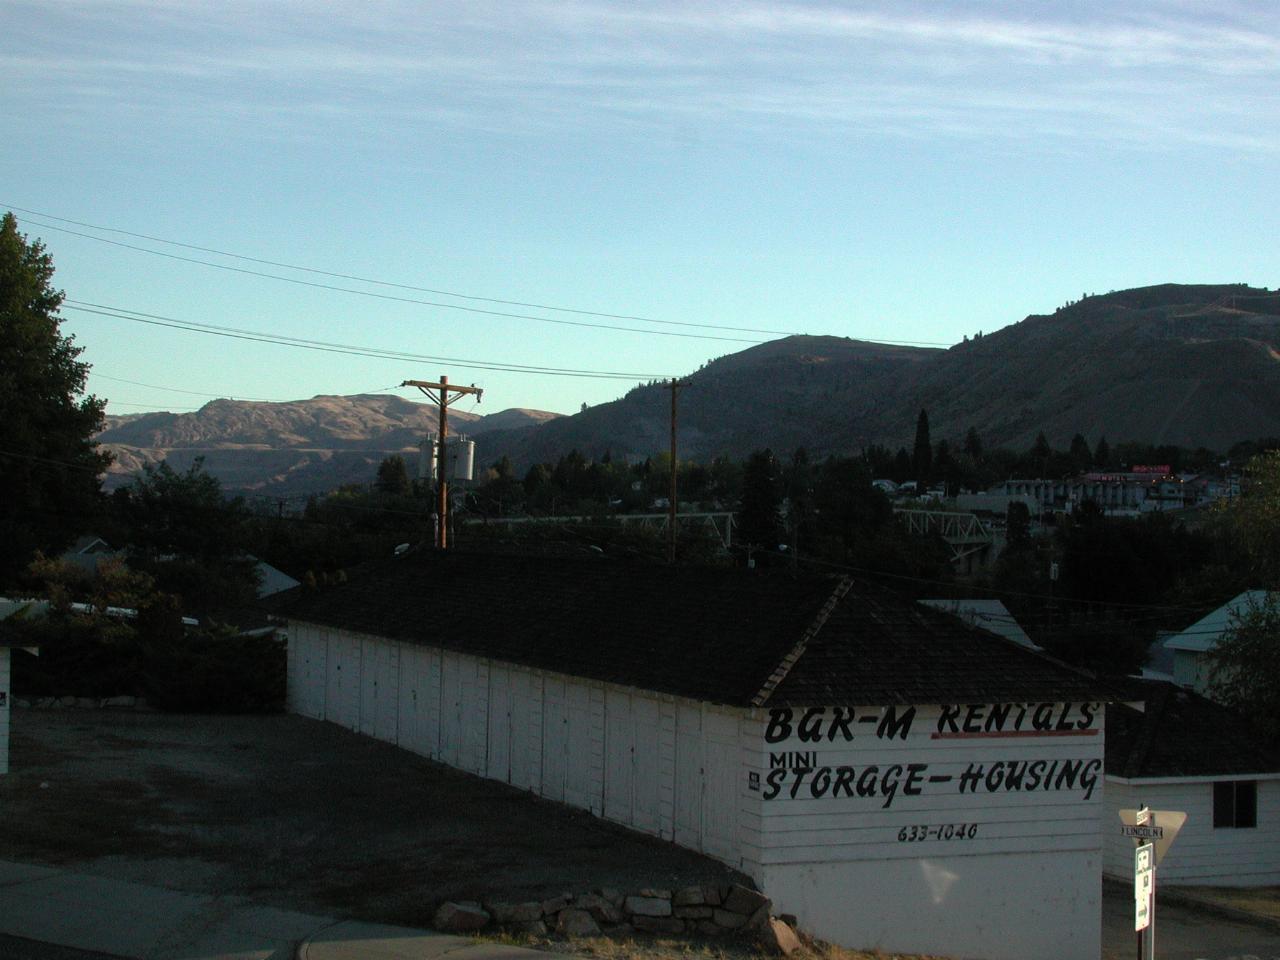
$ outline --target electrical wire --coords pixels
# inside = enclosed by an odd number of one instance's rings
[[[371,278],[256,257],[52,215],[0,201],[0,205],[19,212],[103,232],[112,233],[263,265],[284,268],[312,274],[390,288],[450,297],[472,301],[608,319],[704,329],[783,336],[799,335],[797,331],[779,330],[682,321],[662,320],[641,315],[606,312],[468,294]],[[898,345],[950,347],[949,343],[939,342],[857,338],[864,342]],[[113,241],[60,228],[52,224],[35,223],[35,225],[106,243]],[[162,256],[170,256],[162,252],[121,244],[127,248]],[[217,267],[222,266],[193,259],[191,262]],[[430,304],[460,309],[457,305]],[[293,283],[292,278],[274,277]]]
[[[53,225],[36,223],[37,226],[99,242],[177,261],[206,266],[221,270],[331,291],[395,302],[440,308],[493,317],[534,321],[567,326],[646,334],[647,335],[751,344],[757,345],[768,341],[743,338],[647,329],[515,313],[374,292],[295,278],[178,255],[82,233]]]
[[[418,354],[270,334],[258,331],[207,324],[90,302],[68,299],[63,302],[62,309],[126,320],[144,324],[230,338],[368,358],[404,361],[448,363],[456,367],[502,372],[595,379],[636,381],[670,379],[662,375],[511,364],[498,362],[488,363],[458,358]]]

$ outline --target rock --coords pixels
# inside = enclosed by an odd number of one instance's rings
[[[802,948],[802,944],[791,926],[778,919],[769,918],[760,932],[760,943],[768,951],[785,956],[789,956]]]
[[[704,884],[702,887],[704,903],[713,906],[718,906],[722,904],[724,898],[721,885],[712,883],[714,884]]]
[[[536,900],[513,905],[511,923],[525,923],[542,920],[542,904]]]
[[[540,919],[515,922],[511,928],[514,932],[527,935],[536,936],[544,936],[548,934],[548,929],[545,923]]]
[[[749,929],[759,931],[763,930],[770,920],[770,904],[767,903],[759,908],[749,919],[747,925]]]
[[[638,895],[642,897],[671,900],[672,896],[672,892],[668,889],[646,888],[638,891]]]
[[[713,913],[713,908],[708,906],[678,906],[673,908],[673,915],[683,919],[708,919],[712,917]]]
[[[598,888],[595,892],[603,898],[609,901],[616,907],[621,907],[624,901],[624,896],[622,892],[614,888]]]
[[[743,927],[748,923],[748,918],[741,914],[718,908],[713,910],[713,922],[723,929],[738,929]]]
[[[541,913],[548,916],[556,914],[571,904],[573,899],[571,895],[567,894],[562,894],[560,896],[546,900],[541,903]]]
[[[113,697],[106,698],[102,701],[101,706],[109,708],[131,708],[135,706],[136,698],[132,696],[121,695]]]
[[[490,915],[476,902],[446,902],[439,907],[434,915],[433,924],[439,931],[455,933],[476,931],[484,928],[490,921]]]
[[[669,899],[665,899],[641,896],[629,896],[625,899],[624,908],[625,913],[635,916],[656,917],[668,917],[672,915],[672,906]]]
[[[633,917],[633,925],[637,930],[654,933],[677,934],[684,933],[684,921],[670,916],[658,917],[638,915]]]
[[[795,915],[787,913],[782,913],[777,917],[783,922],[790,926],[794,930],[798,929],[798,921]]]
[[[576,898],[575,907],[588,911],[597,922],[615,924],[623,920],[623,913],[612,901],[600,895],[594,894],[585,894]]]
[[[696,927],[696,931],[703,936],[719,936],[724,934],[725,930],[721,927],[711,920],[702,920],[697,922]]]
[[[695,885],[676,891],[672,898],[673,906],[700,906],[708,903],[702,885]]]
[[[600,928],[590,913],[585,910],[576,908],[566,908],[559,912],[556,927],[556,932],[562,935],[579,937],[598,936],[601,932]]]
[[[500,924],[508,924],[526,921],[537,920],[541,918],[541,905],[537,903],[532,904],[533,911],[531,912],[521,909],[530,905],[527,904],[516,904],[504,901],[484,901],[484,908],[490,915],[494,922]]]
[[[82,697],[75,697],[73,706],[79,709],[96,709],[98,706],[98,700],[94,698]]]
[[[723,909],[749,917],[763,906],[771,905],[771,901],[762,894],[738,884],[733,884],[730,888],[728,894],[723,903]]]
[[[629,938],[635,934],[635,928],[630,924],[625,922],[609,927],[606,931],[607,935],[613,938],[620,939]]]
[[[20,709],[26,709],[31,707],[31,702],[27,700],[23,699],[18,699],[13,702],[15,706]]]

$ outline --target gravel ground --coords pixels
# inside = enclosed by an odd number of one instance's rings
[[[428,927],[436,905],[447,899],[532,899],[604,886],[625,889],[743,879],[723,864],[494,782],[461,773],[331,725],[291,716],[244,717],[184,716],[134,712],[15,709],[12,715],[11,774],[0,779],[0,848],[6,858],[59,866],[195,892],[235,894],[294,910]]]

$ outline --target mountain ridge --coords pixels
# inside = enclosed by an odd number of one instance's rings
[[[1029,448],[1039,432],[1063,449],[1078,432],[1094,443],[1104,434],[1112,444],[1134,441],[1224,450],[1240,440],[1275,434],[1280,420],[1280,293],[1241,284],[1161,284],[1084,298],[943,349],[808,335],[781,338],[712,360],[686,377],[679,395],[679,447],[682,458],[705,460],[721,454],[740,459],[766,445],[783,452],[804,446],[813,456],[854,453],[870,444],[911,447],[919,409],[928,409],[933,438],[959,440],[972,426],[989,447]],[[294,490],[309,484],[368,481],[384,452],[409,450],[434,426],[434,407],[394,397],[359,395],[273,405],[214,400],[194,415],[156,414],[115,418],[99,438],[122,458],[116,470],[130,470],[129,458],[177,457],[176,466],[204,449],[208,467],[233,489]],[[642,458],[667,449],[670,435],[670,394],[654,382],[569,417],[518,409],[478,419],[458,410],[450,416],[462,431],[482,438],[476,447],[479,465],[510,456],[520,470],[578,449],[584,456]]]

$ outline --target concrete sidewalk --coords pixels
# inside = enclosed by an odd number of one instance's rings
[[[51,944],[141,960],[325,960],[433,960],[448,955],[450,960],[551,960],[559,955],[415,929],[342,920],[255,905],[244,898],[193,894],[46,867],[0,861],[0,933]]]

